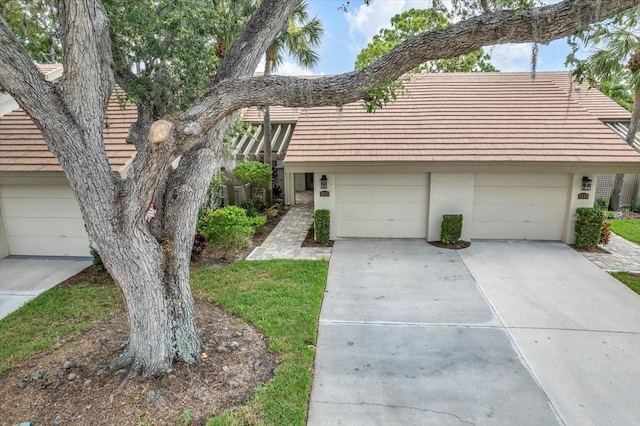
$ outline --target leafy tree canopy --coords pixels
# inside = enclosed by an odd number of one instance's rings
[[[355,69],[361,69],[387,53],[393,48],[410,38],[426,31],[448,27],[450,22],[444,13],[429,9],[412,9],[391,18],[391,27],[382,29],[364,49],[358,54],[355,65]],[[490,56],[484,53],[483,49],[479,49],[468,54],[453,58],[426,62],[418,67],[414,72],[482,72],[499,71],[489,62]]]

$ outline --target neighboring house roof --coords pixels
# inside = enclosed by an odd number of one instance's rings
[[[628,122],[630,114],[595,89],[572,90],[569,72],[542,72],[533,80],[530,73],[444,73],[415,75],[407,85],[404,94],[374,113],[367,113],[359,102],[346,105],[341,108],[330,107],[307,109],[300,113],[285,159],[285,163],[348,162],[480,162],[613,163],[640,163],[640,156],[603,122]]]
[[[0,172],[58,172],[63,170],[53,155],[48,149],[40,131],[28,115],[21,108],[0,117]],[[127,144],[126,139],[130,125],[137,120],[137,111],[134,105],[124,100],[124,92],[118,88],[111,97],[107,112],[107,116],[103,132],[106,151],[112,169],[117,172],[122,172],[131,161],[136,153],[135,145]],[[46,73],[49,67],[42,65],[38,67]]]

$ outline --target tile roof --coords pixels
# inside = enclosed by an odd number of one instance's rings
[[[571,91],[569,72],[538,73],[534,81],[529,73],[450,73],[416,75],[406,86],[406,92],[395,101],[372,114],[367,113],[359,103],[349,104],[340,109],[332,107],[308,109],[301,112],[285,158],[285,163],[316,162],[491,162],[545,162],[640,163],[640,156],[601,121],[629,121],[629,113],[595,89]]]
[[[0,117],[0,172],[57,172],[62,170],[58,162],[48,149],[40,131],[28,115],[22,109],[18,109]],[[135,146],[126,142],[130,125],[137,119],[137,109],[131,102],[121,106],[121,101],[123,93],[121,89],[116,90],[110,99],[104,131],[104,141],[110,165],[115,172],[122,172],[132,159],[136,152]],[[44,67],[45,73],[48,68]],[[41,71],[44,66],[40,66]]]

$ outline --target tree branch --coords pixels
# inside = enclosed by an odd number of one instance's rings
[[[247,72],[254,73],[261,57],[271,43],[286,27],[289,17],[302,0],[264,0],[260,6],[254,13],[249,21],[240,34],[235,40],[220,66],[214,80],[219,81],[238,76],[238,70],[243,74]]]
[[[531,42],[545,43],[572,34],[590,24],[610,17],[640,3],[640,0],[612,0],[602,3],[598,7],[590,0],[566,0],[555,5],[521,11],[503,10],[474,17],[445,28],[424,33],[406,41],[364,69],[336,76],[314,79],[273,76],[220,81],[216,84],[195,103],[183,116],[176,130],[183,133],[186,145],[193,130],[210,128],[216,121],[239,108],[260,105],[281,105],[291,107],[339,106],[369,97],[373,88],[380,84],[393,80],[426,61],[454,57],[471,52],[486,45]]]
[[[113,68],[113,63],[108,26],[108,19],[102,3],[98,0],[60,0],[58,12],[63,50],[64,74],[60,83],[65,98],[65,102],[80,126],[88,132],[102,131],[107,106],[114,87]]]
[[[18,103],[24,109],[30,113],[38,126],[42,128],[45,117],[51,119],[52,106],[61,105],[61,101],[55,91],[52,83],[48,82],[39,71],[26,51],[10,29],[1,15],[0,17],[0,65],[0,84]]]

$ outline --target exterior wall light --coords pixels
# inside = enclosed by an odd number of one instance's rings
[[[590,179],[586,176],[585,175],[582,179],[582,190],[586,191],[590,191],[591,189],[592,184],[592,180]]]
[[[327,186],[328,180],[326,175],[322,175],[322,176],[320,180],[321,189],[326,189],[329,187]]]

